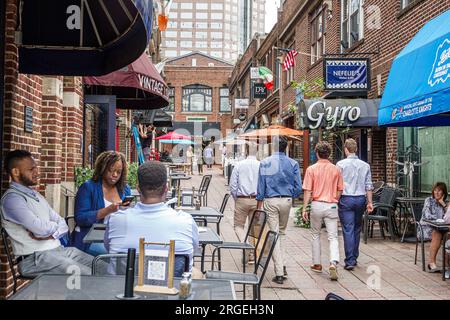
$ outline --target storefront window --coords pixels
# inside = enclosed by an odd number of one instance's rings
[[[229,89],[227,88],[220,88],[220,112],[231,112],[231,107],[229,101]]]
[[[199,85],[192,85],[190,86],[183,87],[182,108],[182,112],[212,112],[212,88],[210,87]]]

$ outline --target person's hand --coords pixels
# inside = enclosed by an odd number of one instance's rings
[[[302,213],[302,217],[305,222],[308,222],[309,220],[309,216],[307,211],[305,209]]]
[[[444,198],[440,198],[439,200],[438,198],[438,202],[441,206],[445,208],[447,204],[445,202],[443,199]]]
[[[115,212],[119,210],[119,206],[123,203],[121,202],[113,202],[112,204],[107,207],[106,206],[107,211],[107,215],[108,215]]]
[[[39,241],[48,240],[52,240],[54,239],[53,236],[43,237],[45,238],[37,237],[30,231],[28,231],[29,236],[33,239]]]
[[[373,209],[373,204],[370,202],[368,202],[366,207],[367,209],[367,211],[369,214],[373,212],[374,208]]]

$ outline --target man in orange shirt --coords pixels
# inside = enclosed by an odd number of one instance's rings
[[[338,280],[337,265],[339,261],[338,220],[338,202],[344,188],[343,179],[342,175],[339,169],[328,160],[331,153],[331,145],[327,142],[319,142],[314,149],[319,160],[317,163],[307,168],[303,184],[304,196],[304,204],[302,216],[305,221],[311,220],[312,250],[313,265],[311,267],[311,271],[322,273],[320,237],[322,222],[325,222],[326,228],[328,235],[330,255],[330,265],[329,270],[331,280]],[[308,218],[307,205],[312,199],[310,216]]]

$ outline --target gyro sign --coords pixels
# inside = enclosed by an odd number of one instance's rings
[[[377,107],[379,103],[379,99],[374,100],[364,99],[338,99],[334,100],[302,100],[299,105],[300,117],[300,128],[305,129],[316,129],[320,127],[327,129],[332,129],[336,127],[368,127],[377,125]]]

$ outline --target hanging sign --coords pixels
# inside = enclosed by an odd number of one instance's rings
[[[344,90],[347,91],[366,91],[370,90],[370,60],[368,59],[331,58],[324,58],[324,84],[325,90],[332,91]]]
[[[235,108],[238,109],[248,109],[249,105],[249,100],[248,98],[246,99],[235,99]]]
[[[255,80],[260,78],[259,71],[259,67],[251,67],[250,70],[250,76],[251,80]]]
[[[257,99],[263,99],[267,98],[267,90],[266,86],[262,83],[254,83],[253,86],[253,91],[252,93],[254,98]]]

